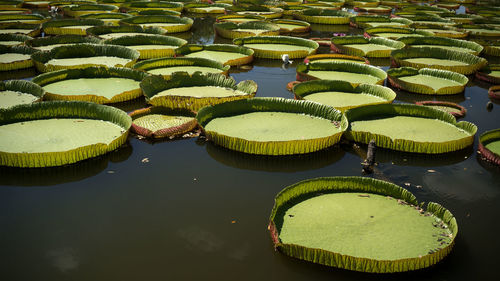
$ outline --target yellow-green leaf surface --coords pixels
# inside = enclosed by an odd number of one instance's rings
[[[284,141],[323,138],[341,132],[341,129],[329,120],[317,117],[301,114],[282,112],[254,112],[228,117],[222,117],[214,119],[205,125],[205,130],[212,131],[231,137],[246,139],[252,141]]]
[[[305,100],[308,100],[331,106],[340,110],[343,108],[349,108],[367,104],[383,103],[387,101],[381,97],[368,94],[370,93],[354,93],[331,91],[327,91],[325,92],[321,92],[310,94],[304,97]]]
[[[88,64],[97,65],[103,65],[109,67],[124,66],[131,61],[130,59],[108,56],[93,56],[95,57],[75,58],[71,58],[51,59],[46,63],[47,65],[62,66],[71,66]]]
[[[14,91],[6,90],[8,91],[0,91],[0,109],[3,108],[7,108],[20,104],[27,104],[32,103],[40,98],[30,94]]]
[[[66,151],[89,145],[102,143],[109,144],[114,140],[122,135],[124,131],[122,127],[107,121],[87,119],[71,118],[66,119],[52,118],[54,119],[34,120],[3,125],[0,126],[0,151],[10,153],[37,153]]]
[[[231,60],[235,60],[247,57],[247,55],[239,53],[231,52],[218,51],[202,50],[203,51],[194,52],[186,55],[186,57],[191,57],[204,58],[213,60],[218,61],[222,63],[226,63],[226,62]]]
[[[282,243],[299,245],[310,248],[315,248],[351,256],[380,260],[396,260],[424,256],[438,248],[445,248],[452,240],[450,230],[439,227],[441,220],[434,216],[422,214],[413,206],[399,203],[397,199],[390,197],[373,194],[359,193],[335,193],[317,196],[298,203],[287,210],[283,218],[283,225],[279,236]]]
[[[140,88],[139,83],[141,82],[132,79],[108,77],[109,78],[85,78],[64,80],[48,84],[42,87],[49,93],[60,95],[92,95],[103,96],[110,99],[117,95],[127,91],[135,90]]]
[[[200,98],[209,97],[227,97],[243,95],[249,95],[247,93],[229,88],[218,87],[214,86],[195,86],[191,87],[187,87],[173,88],[162,91],[156,94],[153,98],[157,98],[165,96],[179,96]]]
[[[223,70],[215,68],[199,66],[174,66],[170,67],[158,68],[147,70],[147,72],[152,74],[159,75],[170,75],[175,72],[186,72],[190,74],[192,74],[195,72],[199,71],[203,73],[219,73],[223,72]]]
[[[163,129],[168,128],[179,126],[192,121],[196,118],[192,117],[178,116],[173,116],[161,114],[149,114],[144,116],[143,116],[133,120],[133,123],[138,126],[151,130],[153,132]]]

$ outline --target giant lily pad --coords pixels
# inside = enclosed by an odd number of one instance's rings
[[[57,35],[59,36],[40,37],[28,40],[24,43],[28,46],[36,50],[43,51],[49,51],[56,47],[60,46],[73,44],[80,43],[85,43],[100,44],[101,40],[95,37],[91,36],[69,35]]]
[[[0,14],[0,26],[9,25],[9,24],[18,23],[39,24],[40,24],[48,20],[48,19],[41,15],[37,14]]]
[[[22,24],[9,24],[4,26],[0,26],[0,34],[21,34],[33,37],[35,37],[39,35],[41,31],[40,25],[38,24],[30,24],[24,23]]]
[[[200,58],[204,58],[214,60],[222,63],[226,65],[235,66],[247,64],[253,61],[253,57],[254,51],[251,49],[246,47],[230,45],[231,44],[216,44],[206,45],[188,44],[176,50],[176,55],[182,55],[187,57]]]
[[[280,31],[280,27],[278,25],[267,22],[261,21],[253,21],[251,22],[246,22],[238,24],[233,22],[229,22],[215,23],[214,28],[217,34],[222,37],[232,39],[260,35],[279,35]]]
[[[332,43],[332,49],[345,54],[363,57],[389,57],[392,50],[400,49],[404,47],[404,43],[384,38],[367,38],[363,36],[345,36],[343,37],[334,37],[331,39]]]
[[[310,29],[310,24],[304,21],[295,20],[283,19],[276,19],[271,21],[273,22],[273,23],[278,25],[280,28],[280,34],[300,33],[304,33],[309,31]]]
[[[140,15],[120,20],[120,24],[138,25],[142,27],[159,27],[163,29],[168,33],[176,33],[188,31],[193,26],[193,19],[185,17],[180,17],[169,15]]]
[[[279,98],[255,98],[228,102],[203,108],[197,114],[198,123],[202,126],[208,139],[221,146],[234,150],[252,154],[278,155],[299,154],[317,151],[333,145],[339,141],[343,132],[347,127],[347,119],[338,111],[331,107],[308,101],[301,101]]]
[[[5,46],[17,46],[23,44],[24,42],[28,40],[33,39],[32,37],[20,34],[0,34],[0,45]]]
[[[161,75],[166,78],[170,78],[173,72],[186,72],[191,75],[196,72],[209,73],[217,73],[227,75],[230,68],[230,65],[224,65],[217,61],[202,58],[182,57],[178,57],[176,58],[159,58],[142,61],[134,65],[134,69],[142,70],[155,75]]]
[[[313,101],[333,107],[343,112],[351,108],[367,105],[390,103],[395,99],[396,95],[391,89],[383,86],[366,84],[361,84],[354,86],[350,83],[346,81],[332,80],[314,80],[297,84],[293,89],[294,94],[296,99],[301,99]]]
[[[7,71],[28,68],[33,67],[33,62],[31,56],[35,51],[34,49],[24,46],[0,46],[0,71]]]
[[[317,55],[313,55],[307,56],[303,61],[316,62],[352,62],[364,64],[370,64],[368,60],[365,58],[357,56],[354,56],[342,54],[315,54]]]
[[[411,92],[422,94],[439,95],[444,95],[457,94],[463,92],[467,83],[469,81],[467,77],[461,74],[455,72],[442,70],[425,68],[419,69],[408,67],[403,67],[399,68],[392,68],[387,71],[388,79],[392,86]]]
[[[476,73],[476,77],[481,80],[486,81],[490,83],[496,84],[500,84],[500,64],[492,64],[483,68],[477,72]]]
[[[419,204],[413,194],[397,185],[387,182],[370,178],[354,177],[332,177],[306,180],[285,188],[276,196],[268,227],[275,247],[284,254],[315,263],[357,271],[377,273],[388,273],[415,270],[428,267],[438,262],[451,252],[459,228],[455,219],[451,213],[439,204],[431,202],[423,210],[423,204]]]
[[[184,6],[184,11],[189,13],[210,14],[222,14],[226,12],[225,8],[231,7],[231,5],[230,4],[220,3],[215,4],[201,3],[189,3],[185,5]]]
[[[297,73],[297,78],[299,81],[303,81],[319,79],[332,80],[340,80],[347,81],[352,84],[355,85],[362,83],[373,84],[378,84],[382,85],[386,79],[387,75],[384,71],[376,67],[368,65],[350,62],[323,62],[319,61],[307,64],[302,63],[298,65],[296,69]]]
[[[157,138],[163,138],[168,137],[173,138],[184,134],[191,131],[197,127],[197,121],[195,117],[196,114],[192,111],[179,109],[171,109],[163,107],[155,107],[151,107],[134,111],[129,114],[132,118],[132,130],[136,133],[146,137]]]
[[[411,20],[403,18],[391,18],[387,16],[373,15],[358,15],[351,18],[351,23],[356,27],[360,28],[379,27],[385,26],[390,27],[403,27],[408,28],[412,22]]]
[[[73,19],[64,19],[60,20],[56,20],[47,22],[41,25],[45,33],[51,35],[87,35],[86,29],[99,26],[105,25],[103,21],[96,19],[81,19],[77,20]]]
[[[147,102],[156,106],[162,106],[170,108],[182,108],[197,111],[204,106],[216,104],[234,100],[245,99],[255,96],[257,89],[257,84],[253,81],[247,80],[236,84],[234,79],[223,75],[210,73],[204,74],[197,72],[192,75],[181,72],[171,74],[171,78],[167,80],[160,76],[151,76],[144,79],[140,84]]]
[[[345,113],[350,123],[350,127],[345,136],[349,139],[354,141],[368,144],[371,140],[375,140],[377,147],[383,147],[395,150],[410,152],[433,154],[455,151],[465,148],[472,145],[477,128],[474,124],[464,121],[456,122],[455,117],[450,114],[440,110],[416,105],[404,104],[385,104],[381,105],[367,106],[350,109]]]
[[[296,18],[310,23],[323,24],[349,24],[350,17],[355,16],[348,12],[343,11],[339,11],[327,9],[318,9],[312,8],[308,9],[295,13],[294,16]]]
[[[73,100],[88,101],[103,104],[121,102],[131,100],[142,96],[142,92],[140,88],[139,83],[148,75],[140,71],[124,68],[118,68],[91,67],[80,69],[68,69],[50,72],[37,76],[32,81],[42,87],[46,91],[45,100]]]
[[[154,9],[159,10],[169,10],[178,12],[182,12],[184,4],[177,2],[157,1],[153,2],[147,1],[130,1],[132,2],[128,2],[121,4],[121,7],[125,8],[129,10],[150,10]]]
[[[73,101],[69,102],[55,101],[16,106],[6,110],[0,110],[0,157],[0,165],[19,167],[44,167],[65,165],[101,155],[116,149],[126,141],[131,122],[131,118],[124,112],[116,108],[90,103]]]
[[[140,54],[140,59],[145,59],[165,57],[173,57],[175,54],[175,49],[179,47],[187,44],[187,41],[176,37],[167,36],[163,35],[135,35],[133,36],[124,36],[117,38],[105,40],[103,43],[105,44],[118,45],[124,46],[131,49],[137,50]]]
[[[38,52],[33,54],[32,58],[38,71],[43,72],[48,72],[62,69],[83,68],[90,66],[123,67],[123,66],[128,67],[133,65],[139,57],[138,51],[126,48],[121,46],[111,45],[83,44],[75,44],[73,45],[69,45],[56,47],[49,51]]]
[[[91,13],[84,15],[80,16],[80,19],[96,19],[101,20],[107,25],[113,25],[117,26],[119,24],[119,20],[126,18],[132,17],[132,15],[131,14],[119,13]]]
[[[481,68],[485,66],[487,62],[485,59],[468,53],[430,47],[425,47],[421,48],[415,48],[396,50],[392,51],[391,57],[395,66],[408,66],[418,68],[429,68],[446,70],[468,75],[474,73]]]
[[[367,37],[375,36],[376,37],[381,37],[395,40],[401,37],[408,36],[432,36],[433,33],[425,31],[417,30],[412,28],[396,27],[391,27],[382,26],[378,27],[372,27],[364,29],[364,35]]]
[[[448,38],[437,37],[433,36],[415,37],[409,36],[411,37],[402,37],[397,40],[406,44],[406,47],[416,48],[427,47],[434,47],[446,49],[454,51],[458,51],[470,53],[474,55],[477,55],[482,52],[483,48],[482,46],[474,42],[470,41]]]
[[[23,104],[30,104],[34,102],[39,101],[43,98],[44,90],[36,84],[29,81],[19,80],[11,80],[6,82],[0,82],[0,109],[4,109],[9,108],[16,105]]]
[[[467,111],[464,107],[456,103],[449,102],[435,101],[420,101],[415,103],[415,104],[434,108],[444,111],[451,114],[452,115],[456,118],[461,118],[465,116]]]
[[[496,130],[487,131],[482,134],[479,138],[479,146],[478,148],[481,156],[485,158],[489,161],[497,165],[500,165],[500,129],[494,129]]]
[[[311,40],[294,37],[284,36],[253,36],[255,37],[238,38],[233,40],[233,44],[245,46],[255,51],[254,56],[262,58],[278,59],[282,59],[282,55],[288,54],[290,59],[297,58],[302,58],[315,53],[319,46],[317,42]]]
[[[252,21],[258,21],[265,20],[266,18],[262,16],[256,15],[245,15],[231,14],[233,15],[228,15],[218,16],[217,18],[217,22],[229,22],[240,23]]]
[[[233,6],[231,9],[236,11],[236,14],[241,15],[255,15],[262,16],[268,19],[272,19],[279,18],[283,15],[283,10],[284,9],[271,7],[271,8],[260,6],[243,7],[239,9],[238,8]]]
[[[83,4],[79,5],[74,5],[64,6],[62,9],[66,15],[73,17],[79,17],[83,15],[99,12],[104,12],[109,13],[114,12],[118,12],[118,7],[114,5],[96,4]]]
[[[102,39],[111,39],[118,38],[123,36],[146,35],[148,34],[163,35],[167,33],[164,29],[157,27],[150,27],[144,28],[139,26],[129,25],[126,26],[101,26],[89,28],[87,31],[89,35],[90,34],[98,37]]]

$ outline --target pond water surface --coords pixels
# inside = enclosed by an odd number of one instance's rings
[[[486,110],[488,84],[472,80],[464,93],[448,97],[432,97],[399,92],[396,102],[411,102],[431,99],[458,102],[468,110],[465,120],[475,123],[479,129],[473,147],[455,153],[428,156],[378,149],[376,159],[378,163],[373,177],[390,181],[408,189],[416,195],[419,201],[433,201],[442,204],[456,216],[460,228],[456,244],[450,255],[437,265],[427,269],[403,274],[383,275],[365,274],[317,265],[291,258],[274,250],[267,230],[267,226],[275,195],[286,186],[305,179],[328,176],[360,176],[366,147],[345,143],[312,154],[281,157],[254,156],[227,150],[199,138],[150,143],[132,136],[122,148],[107,155],[68,166],[43,169],[20,169],[0,167],[0,280],[309,280],[491,280],[495,276],[500,244],[497,239],[500,227],[496,225],[496,216],[500,214],[500,169],[492,167],[477,158],[477,138],[482,132],[500,127],[500,105],[495,104],[491,112]],[[251,70],[231,69],[231,76],[238,81],[250,79],[258,83],[257,97],[294,97],[286,89],[286,84],[295,79],[296,60],[290,67],[282,67],[281,61],[256,59]],[[193,33],[180,34],[192,43],[226,43],[230,41],[214,37],[212,17],[195,18]],[[333,32],[358,33],[362,31],[345,27],[317,28],[306,37],[331,37]],[[118,105],[127,112],[145,106],[144,100]],[[2,79],[32,77],[35,72],[23,71]],[[387,70],[389,59],[371,61]],[[329,52],[327,48],[320,48],[321,53]]]

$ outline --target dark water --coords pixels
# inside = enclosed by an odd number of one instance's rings
[[[444,261],[428,269],[404,274],[376,275],[359,273],[312,264],[285,256],[274,250],[266,228],[275,195],[283,188],[300,180],[325,176],[360,176],[364,148],[347,143],[307,155],[280,157],[253,156],[223,149],[201,139],[191,139],[149,143],[132,136],[124,147],[110,154],[69,166],[44,169],[19,169],[0,167],[0,280],[288,280],[479,280],[491,280],[495,276],[500,244],[497,240],[500,229],[495,218],[500,212],[500,168],[490,167],[476,157],[477,137],[473,147],[455,153],[427,156],[383,150],[377,150],[378,167],[374,176],[407,187],[421,201],[433,201],[442,204],[455,214],[460,229],[454,250]],[[496,104],[490,113],[486,109],[488,84],[472,80],[464,93],[449,97],[432,97],[398,92],[397,103],[432,99],[458,102],[468,110],[465,120],[478,124],[478,135],[487,130],[500,127],[500,105]],[[231,74],[237,81],[252,79],[259,84],[258,97],[274,96],[293,98],[284,86],[295,78],[295,63],[284,69],[279,61],[256,60],[251,71],[234,69]],[[193,43],[229,42],[214,36],[212,26],[214,18],[196,18],[193,32],[180,35]],[[307,36],[313,37],[331,37],[332,30],[318,28]],[[123,110],[130,111],[144,106],[144,100],[119,105]],[[378,60],[375,64],[388,68],[389,60]],[[14,77],[30,77],[35,74],[25,71]],[[359,33],[359,30],[347,29],[347,33]],[[323,47],[320,52],[324,53],[329,51]]]

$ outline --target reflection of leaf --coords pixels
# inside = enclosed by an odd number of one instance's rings
[[[148,163],[149,162],[149,158],[144,158],[140,161],[143,163]]]
[[[223,241],[216,236],[212,233],[206,230],[202,229],[198,227],[193,226],[185,229],[181,229],[177,231],[177,235],[181,237],[186,243],[187,248],[194,251],[213,252],[220,250],[224,244]]]
[[[58,249],[50,251],[47,253],[47,257],[52,261],[52,265],[57,268],[63,272],[64,272],[75,269],[79,266],[79,262],[73,249],[69,248],[64,248],[62,249]]]

